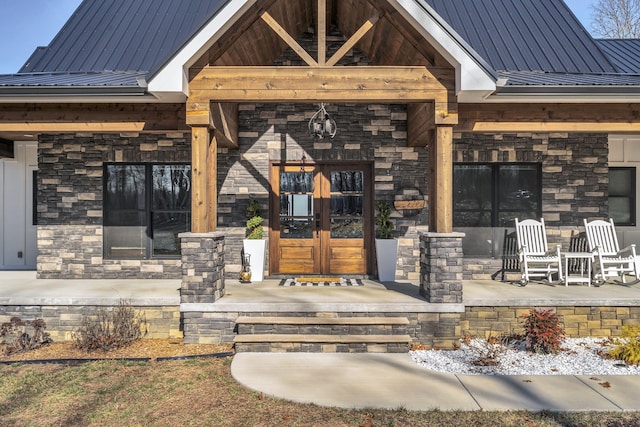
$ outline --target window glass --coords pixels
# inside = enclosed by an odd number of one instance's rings
[[[491,191],[492,169],[489,165],[459,165],[454,168],[454,204],[456,209],[463,210],[480,210],[491,209]]]
[[[504,232],[504,228],[513,227],[513,219],[539,218],[541,214],[542,197],[541,182],[541,165],[530,163],[515,164],[505,163],[476,163],[472,164],[454,164],[453,223],[457,230],[467,234],[463,240],[463,249],[465,256],[495,257],[499,250],[500,237]]]
[[[191,166],[182,164],[157,165],[149,164],[109,164],[105,166],[104,181],[104,256],[108,258],[143,259],[159,256],[180,256],[179,233],[190,230],[190,210]]]
[[[105,207],[103,220],[105,226],[146,226],[145,201],[145,194],[146,177],[144,165],[127,165],[119,164],[117,165],[107,165],[105,173],[105,177],[106,183],[105,187],[104,200]]]
[[[636,200],[635,202],[636,184],[636,169],[632,167],[616,167],[614,168],[609,168],[609,215],[614,221],[618,225],[634,226],[636,223],[635,212]]]
[[[153,210],[185,210],[189,209],[191,184],[190,165],[154,165],[152,169],[153,189]]]
[[[181,251],[180,240],[177,234],[189,231],[190,224],[190,215],[186,213],[175,213],[157,212],[153,214],[153,256],[180,255]]]

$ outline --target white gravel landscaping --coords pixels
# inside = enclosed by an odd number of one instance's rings
[[[499,363],[495,366],[480,366],[472,363],[485,355],[490,346],[485,340],[477,339],[470,340],[469,345],[462,343],[459,350],[415,350],[410,352],[412,359],[421,366],[431,370],[455,374],[487,375],[640,375],[640,367],[626,364],[621,361],[602,358],[599,353],[606,353],[609,343],[606,339],[598,338],[569,338],[562,341],[562,351],[557,354],[544,355],[527,352],[522,344],[502,347],[495,359]]]

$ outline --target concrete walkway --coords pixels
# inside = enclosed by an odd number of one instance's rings
[[[394,409],[403,408],[414,411],[433,410],[474,410],[497,411],[507,410],[598,411],[640,411],[640,376],[494,376],[445,374],[421,368],[413,362],[408,354],[330,353],[239,353],[234,356],[230,372],[238,382],[250,389],[275,397],[297,402],[348,408],[379,408]]]

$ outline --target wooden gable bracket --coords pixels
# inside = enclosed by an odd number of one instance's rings
[[[201,127],[205,126],[215,133],[215,136],[220,146],[231,148],[238,148],[238,106],[234,103],[212,103],[207,99],[199,101],[195,100],[187,101],[186,121],[188,126],[195,127]]]
[[[359,40],[362,39],[381,17],[382,13],[377,13],[366,21],[339,49],[327,62],[326,57],[326,28],[327,24],[326,9],[326,0],[318,0],[318,20],[317,24],[318,40],[318,61],[314,60],[308,52],[301,46],[297,42],[294,37],[290,34],[266,11],[261,14],[261,19],[310,67],[332,66],[336,65]]]

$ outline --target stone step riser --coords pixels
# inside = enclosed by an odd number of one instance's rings
[[[296,325],[274,324],[257,325],[251,324],[240,324],[236,326],[239,335],[252,334],[315,334],[338,335],[346,335],[350,334],[357,335],[402,335],[407,334],[407,327],[403,325]]]
[[[339,344],[329,343],[287,343],[283,342],[273,343],[235,343],[236,352],[296,352],[319,353],[407,353],[409,350],[409,345],[404,343],[373,344],[359,343],[343,343]]]
[[[404,353],[408,352],[411,339],[407,332],[409,322],[406,317],[305,317],[241,316],[236,320],[237,334],[235,341],[236,352],[337,352]]]

